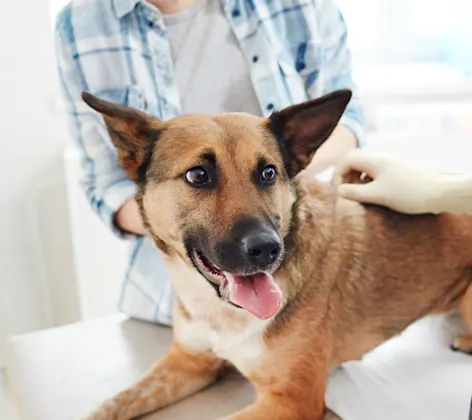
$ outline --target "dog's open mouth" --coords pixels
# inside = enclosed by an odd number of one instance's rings
[[[199,251],[193,249],[190,253],[192,261],[198,270],[215,289],[219,297],[231,303],[236,306],[244,309],[260,319],[266,319],[270,318],[276,314],[280,308],[282,301],[282,292],[275,282],[273,276],[268,273],[262,272],[249,275],[239,275],[226,272],[220,269]]]

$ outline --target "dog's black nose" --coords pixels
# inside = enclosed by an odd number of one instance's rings
[[[242,249],[248,261],[253,265],[262,268],[264,268],[276,261],[280,255],[282,247],[279,237],[275,233],[269,232],[252,232],[241,238]]]

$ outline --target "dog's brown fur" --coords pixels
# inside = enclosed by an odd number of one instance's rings
[[[140,382],[105,403],[87,418],[125,420],[153,411],[200,390],[215,380],[225,358],[250,379],[258,394],[254,404],[227,418],[234,420],[320,420],[326,413],[324,398],[327,373],[333,367],[345,361],[359,358],[421,317],[460,308],[467,324],[472,328],[472,216],[439,215],[407,216],[374,206],[364,206],[337,198],[334,185],[323,184],[302,172],[316,150],[331,133],[349,100],[349,92],[341,91],[324,98],[284,110],[267,120],[241,114],[214,116],[184,116],[165,123],[141,113],[84,95],[86,102],[104,115],[110,133],[118,150],[118,161],[140,188],[139,200],[148,229],[165,256],[177,297],[175,317],[175,341],[167,356],[156,364]],[[184,244],[185,231],[205,231],[211,243],[225,236],[235,220],[249,214],[270,215],[278,220],[279,232],[285,243],[285,259],[274,276],[284,295],[284,306],[274,318],[264,323],[245,312],[219,300],[213,290],[190,263]],[[182,179],[188,169],[201,164],[201,155],[211,154],[218,164],[220,182],[214,191],[203,193],[188,186]],[[278,167],[279,179],[270,190],[262,190],[251,182],[251,175],[260,157]],[[454,343],[455,348],[465,352],[472,352],[472,334],[467,334]],[[200,345],[201,338],[212,334],[217,338],[209,345]]]

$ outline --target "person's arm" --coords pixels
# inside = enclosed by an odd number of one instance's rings
[[[472,175],[447,175],[419,170],[395,158],[391,158],[365,150],[352,150],[339,163],[335,176],[340,184],[338,188],[339,195],[344,198],[364,203],[382,205],[403,213],[416,214],[432,213],[437,214],[446,212],[455,213],[472,213]],[[352,179],[352,174],[357,175],[364,173],[373,181],[360,184],[343,183],[342,180]]]
[[[312,99],[339,89],[349,89],[353,92],[353,96],[337,128],[330,137],[316,153],[308,169],[317,172],[337,163],[341,157],[349,151],[364,144],[364,120],[363,109],[357,87],[353,79],[351,57],[347,44],[347,29],[341,13],[333,0],[319,0],[315,4],[324,59],[319,69],[314,69],[306,74],[307,95]],[[319,77],[314,77],[316,73]]]
[[[82,172],[81,177],[81,184],[90,203],[92,208],[106,225],[118,236],[123,238],[128,234],[144,235],[145,231],[134,197],[136,192],[136,187],[117,163],[115,151],[101,117],[93,111],[81,100],[81,92],[87,89],[85,78],[73,55],[71,42],[75,42],[68,37],[68,24],[60,14],[56,26],[56,55],[62,96],[66,111],[70,134],[74,144],[80,155]]]
[[[344,155],[357,146],[357,141],[355,135],[349,129],[342,125],[338,125],[326,142],[319,148],[306,170],[313,174],[318,173],[329,167],[337,164]]]

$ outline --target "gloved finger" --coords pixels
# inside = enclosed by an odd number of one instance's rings
[[[385,159],[383,156],[371,153],[361,149],[355,149],[348,153],[339,163],[336,169],[336,176],[340,177],[344,179],[352,172],[365,173],[371,178],[375,179],[378,175],[385,163]]]
[[[384,198],[379,195],[377,189],[375,185],[375,180],[371,183],[365,184],[343,184],[339,185],[338,190],[339,195],[344,198],[362,203],[380,204],[380,205],[384,203]]]

